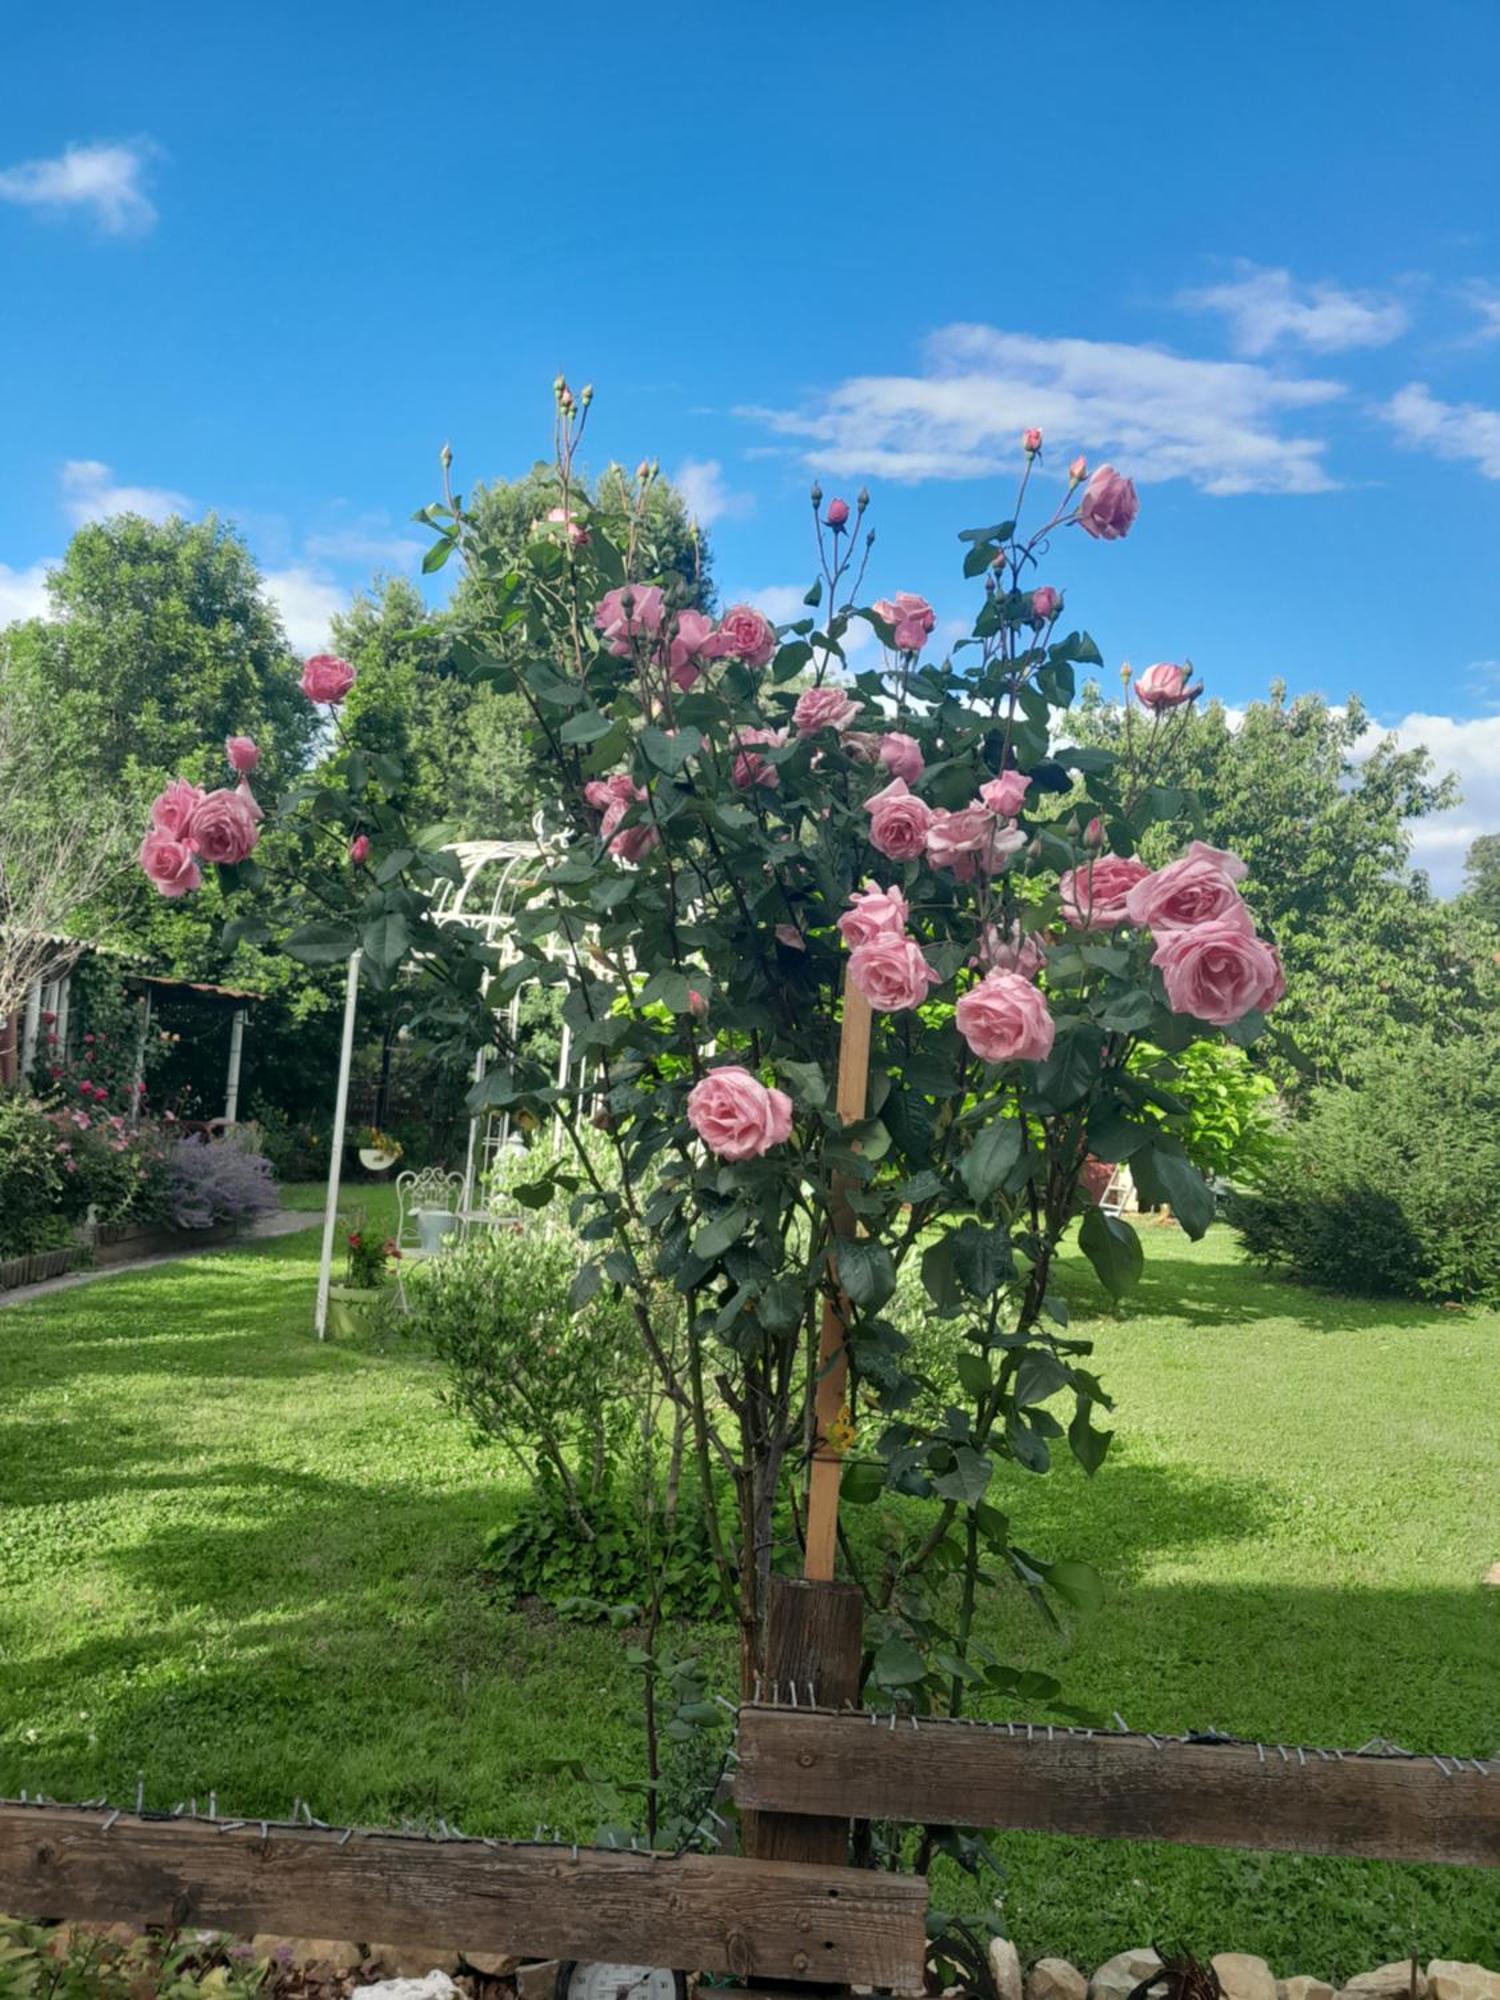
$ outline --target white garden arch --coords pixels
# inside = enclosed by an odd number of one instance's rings
[[[537,868],[555,855],[560,842],[547,833],[539,813],[532,841],[458,841],[445,849],[458,861],[459,875],[442,881],[431,913],[438,925],[461,924],[498,949],[501,970],[518,957],[511,937],[518,894],[531,880]],[[315,1311],[316,1338],[325,1339],[358,998],[361,951],[354,951],[348,965],[339,1071],[331,1137],[325,1213]],[[509,1137],[509,1114],[482,1113],[470,1118],[462,1203],[465,1210],[473,1208],[476,1187]],[[571,1058],[571,1032],[563,1025],[558,1085],[566,1082]],[[520,1024],[520,991],[509,1002],[509,1028],[514,1036]],[[483,1077],[488,1052],[482,1048],[475,1060],[474,1080]]]

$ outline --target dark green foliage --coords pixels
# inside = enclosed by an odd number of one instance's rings
[[[1421,1035],[1367,1053],[1355,1082],[1315,1092],[1306,1117],[1292,1129],[1285,1150],[1263,1171],[1257,1191],[1234,1198],[1229,1212],[1251,1255],[1310,1282],[1345,1292],[1399,1295],[1440,1302],[1500,1299],[1500,1036],[1444,1041]]]
[[[694,1496],[685,1496],[671,1524],[655,1521],[649,1531],[633,1499],[611,1494],[585,1499],[571,1507],[555,1486],[534,1492],[507,1527],[494,1531],[485,1545],[486,1566],[493,1572],[501,1599],[508,1604],[536,1597],[567,1616],[592,1622],[604,1619],[610,1607],[644,1603],[659,1589],[661,1617],[700,1620],[722,1615],[723,1606],[701,1510]]]

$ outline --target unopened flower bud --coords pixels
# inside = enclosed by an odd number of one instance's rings
[[[856,497],[856,502],[858,510],[861,514],[867,509],[870,503],[870,495],[867,488],[861,487]]]
[[[1102,820],[1096,816],[1090,819],[1084,831],[1083,842],[1086,847],[1096,850],[1101,849],[1105,844],[1105,830]]]
[[[842,531],[849,518],[850,510],[847,501],[836,497],[829,504],[825,519],[829,528],[836,532]]]
[[[635,476],[638,483],[644,485],[650,479],[650,462],[643,459],[637,466]]]
[[[810,491],[811,504],[816,511],[821,506],[824,495],[820,484],[815,480]]]
[[[1083,481],[1087,476],[1088,469],[1086,458],[1081,454],[1072,461],[1069,467],[1069,474],[1070,484],[1075,486]]]
[[[1040,428],[1030,427],[1023,432],[1022,440],[1023,448],[1029,456],[1034,456],[1039,453],[1042,445],[1043,434]]]
[[[1004,550],[998,550],[990,565],[991,570],[997,573],[1003,572],[1006,565],[1007,558]]]
[[[445,473],[450,469],[453,461],[453,454],[450,443],[445,442],[440,452],[440,463]]]
[[[1129,662],[1124,662],[1120,669],[1120,677],[1123,685],[1128,686],[1132,677],[1133,670]]]
[[[593,398],[594,392],[592,384],[586,384],[581,393],[581,400],[584,407],[587,407],[591,402]]]
[[[1029,861],[1034,865],[1039,864],[1042,858],[1042,845],[1040,839],[1036,838],[1031,841],[1026,851]]]
[[[565,376],[560,372],[555,378],[553,387],[555,395],[560,396],[567,388]]]

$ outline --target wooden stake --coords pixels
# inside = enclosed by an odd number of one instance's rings
[[[829,1431],[844,1407],[847,1384],[844,1310],[831,1298],[824,1300],[815,1404],[815,1438],[808,1488],[804,1576],[811,1580],[828,1581],[834,1577],[841,1455],[829,1442]],[[866,1113],[872,1013],[865,997],[846,981],[835,1106],[844,1125],[861,1123]],[[836,1235],[849,1238],[856,1234],[856,1217],[840,1198],[842,1189],[836,1180],[833,1225]]]

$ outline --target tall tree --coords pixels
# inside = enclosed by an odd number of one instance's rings
[[[1496,929],[1500,929],[1500,833],[1491,832],[1477,837],[1470,846],[1466,854],[1464,894],[1466,901],[1478,916]]]

